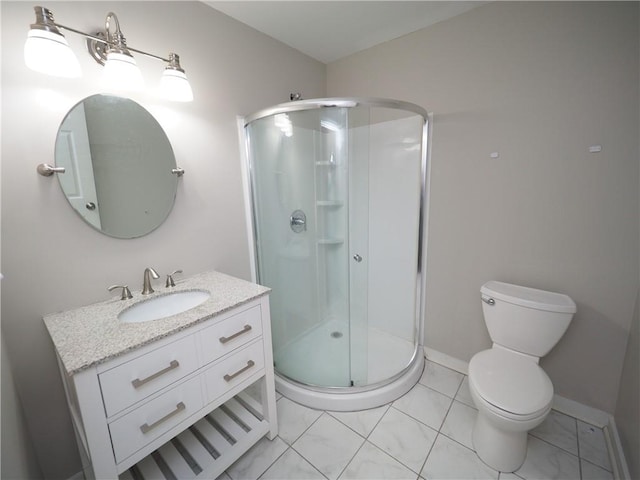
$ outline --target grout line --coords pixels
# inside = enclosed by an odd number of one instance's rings
[[[347,462],[336,478],[339,479],[354,459],[367,441],[365,438],[362,443],[358,448],[354,454]]]
[[[357,431],[349,425],[345,423],[339,418],[333,415],[333,413],[357,413],[362,411],[347,412],[325,411],[325,412],[340,423],[351,430],[358,435],[362,437],[366,440],[376,428],[382,419],[386,414],[391,406],[391,403],[375,408],[381,408],[385,406],[387,407],[385,411],[378,420],[374,426],[371,430],[366,436]]]
[[[417,474],[419,478],[422,468],[418,469],[421,471],[416,472],[413,468],[407,465],[402,461],[383,448],[371,441],[369,441],[367,436],[366,441],[376,448],[380,450],[412,472]],[[379,424],[382,419],[392,409],[390,404],[389,407],[383,416],[378,423]],[[413,418],[403,412],[399,411],[400,410],[395,409],[396,411],[408,416],[413,419]],[[433,429],[425,425],[420,422],[417,422],[423,425],[430,429],[436,431]],[[430,450],[433,446],[433,443],[430,448]],[[376,429],[374,428],[371,433]],[[437,431],[436,436],[437,438]],[[434,441],[435,444],[435,438]]]
[[[258,479],[262,478],[267,471],[288,451],[291,447],[286,444],[286,442],[280,438],[280,439],[287,447],[272,463],[268,465],[268,467],[256,478]],[[280,437],[275,437],[278,438]]]
[[[555,444],[551,441],[541,437],[529,431],[528,434],[533,437],[546,443],[560,450],[573,456],[574,457],[581,458],[579,452],[579,445],[578,448],[578,454],[572,452],[560,446]]]
[[[451,398],[451,401],[447,410],[446,414],[444,415],[440,425],[438,429],[439,434],[440,433],[449,414],[453,405],[453,402],[456,400],[453,398]]]
[[[460,446],[475,453],[475,450],[461,443],[455,439],[443,433],[442,429],[450,413],[455,401],[471,408],[469,405],[456,399],[464,382],[464,377],[458,386],[453,398],[419,382],[417,384],[450,399],[450,403],[438,429],[426,424],[408,413],[401,410],[394,405],[395,401],[386,404],[386,410],[382,414],[376,423],[366,436],[356,431],[351,427],[332,415],[332,412],[324,410],[316,410],[322,413],[289,445],[281,439],[286,446],[294,451],[324,477],[327,478],[323,473],[318,470],[316,466],[293,447],[293,444],[305,434],[322,416],[325,413],[365,440],[359,447],[338,475],[342,475],[356,456],[361,450],[367,441],[376,448],[382,451],[389,456],[412,472],[417,474],[419,479],[423,478],[421,475],[440,435],[442,435]],[[424,426],[436,432],[436,436],[428,451],[426,456],[418,472],[416,472],[397,458],[377,445],[369,441],[369,438],[389,412],[391,408]],[[560,410],[554,409],[558,412],[573,418],[575,424],[576,440],[578,452],[577,455],[547,440],[529,432],[529,435],[560,451],[578,459],[580,479],[582,477],[582,461],[592,464],[608,472],[608,470],[581,457],[581,452],[579,435],[577,422],[578,418],[573,415],[564,412]],[[286,451],[286,449],[267,469],[271,467]],[[607,441],[607,431],[603,428],[602,431]],[[515,477],[523,478],[515,472],[514,472]],[[597,425],[589,424],[597,429]]]
[[[581,480],[583,479],[582,464],[582,460],[579,456],[578,458],[578,463],[579,477]]]
[[[328,477],[323,473],[311,462],[299,452],[292,446],[288,447],[303,459],[303,460],[313,467],[323,478],[328,479]]]
[[[421,475],[431,454],[440,435],[440,433],[438,432],[430,448],[424,461],[423,462],[419,472],[418,473],[419,477]]]
[[[572,456],[573,457],[580,459],[581,457],[569,451],[565,450],[565,449],[554,444],[550,441],[531,434],[531,432],[528,432],[528,436],[529,435],[559,450]]]

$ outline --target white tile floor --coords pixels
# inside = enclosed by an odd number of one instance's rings
[[[403,397],[388,405],[367,411],[345,413],[313,410],[281,397],[277,401],[279,436],[271,442],[264,438],[223,474],[218,480],[271,479],[275,480],[330,479],[385,479],[457,479],[541,480],[546,479],[577,480],[613,480],[603,430],[553,410],[543,424],[530,433],[527,457],[522,467],[513,474],[500,474],[483,464],[472,449],[471,433],[476,411],[470,398],[466,376],[437,364],[427,361],[424,373],[418,384]]]

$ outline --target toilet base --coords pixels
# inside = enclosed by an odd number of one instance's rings
[[[478,413],[473,430],[472,438],[474,447],[477,454],[483,462],[492,468],[501,472],[514,472],[523,464],[526,457],[527,449],[527,440],[528,430],[520,431],[508,431],[498,429],[488,421],[485,415]]]

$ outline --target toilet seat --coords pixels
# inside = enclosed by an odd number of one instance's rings
[[[509,419],[522,421],[532,419],[545,414],[549,410],[553,397],[553,386],[547,374],[533,361],[501,348],[494,348],[477,353],[471,360],[469,367],[469,378],[470,386],[495,414]]]

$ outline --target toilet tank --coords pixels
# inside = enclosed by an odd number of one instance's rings
[[[567,329],[576,310],[576,303],[566,295],[495,281],[490,281],[481,286],[481,295],[484,318],[490,335],[493,342],[506,348],[538,357],[544,356],[556,345]]]

